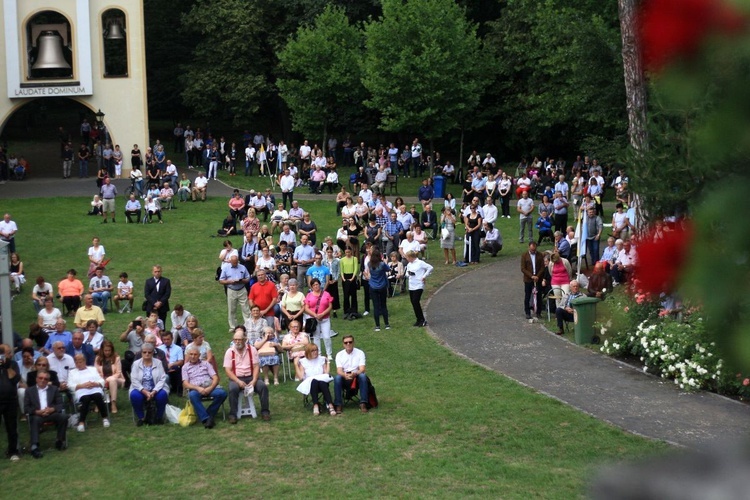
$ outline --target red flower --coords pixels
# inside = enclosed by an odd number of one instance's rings
[[[648,70],[657,71],[677,57],[692,55],[707,35],[712,33],[735,34],[744,30],[747,21],[746,17],[732,6],[718,0],[645,0],[639,11],[638,21],[642,45],[642,58]]]
[[[655,240],[652,232],[640,239],[637,248],[637,262],[635,270],[635,278],[639,280],[642,290],[653,295],[657,295],[663,292],[669,293],[673,290],[686,259],[692,238],[692,227],[688,224],[679,224],[674,230],[663,233],[663,237]]]

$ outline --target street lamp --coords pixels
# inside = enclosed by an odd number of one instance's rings
[[[104,131],[103,137],[105,146],[109,141],[108,134],[103,122],[105,115],[100,108],[95,115],[97,126],[99,132],[99,136],[102,137],[102,131]]]

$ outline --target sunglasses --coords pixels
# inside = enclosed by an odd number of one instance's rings
[[[343,344],[347,345],[349,344],[353,344],[353,341],[344,341]]]

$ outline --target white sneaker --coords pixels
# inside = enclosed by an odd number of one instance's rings
[[[369,315],[369,311],[364,311],[363,314],[363,316],[365,316]]]
[[[109,419],[105,419],[107,418],[103,419],[103,426],[104,428],[108,428],[110,427],[110,423]]]
[[[85,425],[83,423],[79,423],[77,426],[77,431],[80,432],[85,432]]]
[[[16,462],[20,461],[20,456],[16,454],[14,454],[10,456],[10,461],[12,462]]]

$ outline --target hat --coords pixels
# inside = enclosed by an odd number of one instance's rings
[[[251,189],[250,192],[251,196],[252,195],[256,194],[255,190],[253,189]]]

